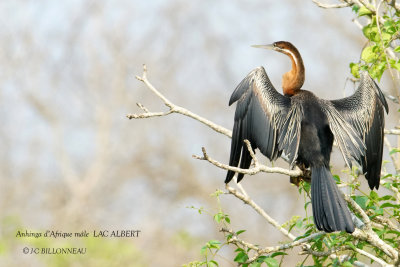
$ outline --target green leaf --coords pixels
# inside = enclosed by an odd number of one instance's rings
[[[395,204],[387,202],[383,204],[379,207],[383,209],[384,208],[388,207],[397,208],[397,209],[400,208],[400,204]]]
[[[363,209],[366,209],[367,205],[366,204],[368,200],[368,197],[364,196],[355,196],[355,199],[354,199],[357,204]]]
[[[242,252],[245,250],[239,247],[234,251],[237,252]]]
[[[379,42],[380,40],[379,32],[375,21],[365,26],[362,30],[363,33],[366,38],[370,40],[375,42]]]
[[[384,32],[382,32],[380,38],[381,36],[381,40],[387,43],[389,41],[392,39],[392,35],[388,33]]]
[[[208,262],[207,265],[208,266],[212,267],[216,266],[220,266],[219,265],[215,260],[212,260]]]
[[[214,215],[214,220],[218,223],[220,223],[222,216],[222,214],[220,213],[218,213]]]
[[[398,231],[392,230],[387,231],[388,234],[394,234],[398,236],[400,236],[400,232]]]
[[[235,262],[241,263],[245,263],[248,259],[248,255],[243,251],[242,251],[238,253],[234,259]]]
[[[360,77],[359,74],[360,68],[358,63],[350,63],[350,69],[351,73],[355,78],[359,78]]]
[[[379,195],[374,191],[371,191],[370,194],[370,198],[373,200],[378,200],[379,199]]]
[[[393,50],[396,52],[400,52],[400,46],[398,46]]]
[[[304,206],[304,209],[307,209],[308,205],[311,204],[311,201],[307,201]]]
[[[207,250],[207,246],[203,246],[200,251],[201,255],[205,255]]]
[[[311,184],[307,182],[304,182],[303,185],[304,190],[307,192],[309,192],[311,187]]]
[[[333,175],[334,180],[339,183],[340,183],[340,177],[337,175]]]
[[[395,153],[399,153],[400,151],[400,149],[396,148],[392,149],[389,153],[389,155],[391,155]]]
[[[208,243],[210,248],[214,248],[219,249],[221,244],[221,242],[217,240],[210,240]]]
[[[383,29],[387,32],[392,35],[395,33],[396,33],[396,29],[394,21],[389,18],[385,21],[383,27],[384,25]]]
[[[345,244],[349,246],[353,249],[355,250],[356,248],[354,244],[352,243],[354,242],[348,241],[350,242],[345,242]]]
[[[246,231],[247,230],[240,230],[236,232],[236,235],[240,235],[242,233]]]
[[[248,266],[253,267],[260,267],[262,263],[260,262],[254,261],[256,262],[254,262],[250,265]]]
[[[230,224],[230,219],[226,214],[224,218],[227,223]]]
[[[364,6],[361,6],[358,11],[358,16],[362,17],[361,16],[371,15],[372,13],[371,11]]]
[[[392,68],[396,69],[396,70],[400,71],[400,62],[391,62],[391,64],[390,64]]]
[[[353,11],[356,13],[358,13],[358,12],[360,8],[358,5],[353,5],[352,10]]]
[[[383,74],[383,73],[386,69],[386,62],[383,61],[378,64],[373,65],[371,70],[370,73],[372,78],[377,78],[379,82],[381,78]]]
[[[264,261],[268,266],[269,267],[279,267],[279,264],[277,260],[273,258],[267,257],[269,258],[265,258]]]
[[[393,196],[389,195],[386,195],[384,196],[379,198],[379,201],[396,200],[395,199]]]
[[[343,263],[342,262],[341,267],[353,267],[353,264],[348,261],[347,261]]]
[[[301,228],[303,224],[304,223],[300,220],[298,220],[295,225],[297,228]]]
[[[270,257],[273,258],[277,256],[284,255],[289,255],[287,253],[283,252],[274,252],[276,253],[272,253]]]
[[[368,46],[362,51],[361,58],[364,61],[368,63],[371,63],[377,60],[378,57],[376,53],[375,52],[375,48],[376,50],[377,46]]]
[[[220,197],[218,196],[225,193],[221,190],[219,189],[218,188],[215,192],[210,195],[210,196],[215,197]]]

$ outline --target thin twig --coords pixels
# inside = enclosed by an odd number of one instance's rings
[[[220,232],[223,232],[231,234],[233,236],[227,241],[230,243],[240,244],[246,248],[249,248],[255,251],[255,255],[247,260],[246,263],[251,263],[255,261],[258,257],[264,254],[270,254],[274,252],[290,249],[308,242],[318,237],[322,236],[326,234],[325,232],[320,232],[314,233],[306,237],[290,242],[277,246],[270,246],[262,248],[258,247],[253,244],[249,243],[238,238],[235,232],[229,229],[223,228],[221,228]]]
[[[202,123],[216,131],[230,137],[232,136],[232,131],[231,131],[204,118],[182,107],[176,105],[171,102],[152,85],[147,78],[147,69],[146,65],[143,65],[143,72],[142,76],[136,76],[136,79],[143,82],[156,96],[160,98],[169,109],[169,112],[156,112],[152,113],[148,112],[148,111],[142,114],[128,114],[126,118],[132,119],[147,118],[152,117],[163,116],[168,115],[174,113],[178,113],[192,118]]]
[[[348,7],[354,4],[351,3],[345,3],[347,2],[340,4],[328,4],[322,3],[316,0],[312,0],[315,4],[322,8],[328,9],[337,8],[343,8]]]
[[[371,222],[369,217],[361,207],[349,196],[343,193],[342,194],[345,199],[351,206],[354,210],[360,214],[363,222],[365,224],[365,228],[371,228]]]
[[[205,160],[209,162],[215,166],[226,170],[230,170],[235,172],[237,173],[241,173],[249,175],[254,175],[261,172],[270,173],[278,173],[283,174],[294,177],[297,177],[302,175],[302,171],[300,169],[290,170],[278,167],[269,167],[258,163],[252,168],[248,169],[244,169],[237,167],[233,167],[219,162],[209,157],[204,147],[202,148],[203,156],[192,155],[193,158],[201,160]]]
[[[400,130],[398,129],[385,129],[384,132],[386,135],[400,135]]]
[[[285,229],[275,220],[271,217],[259,206],[250,198],[247,195],[247,197],[228,185],[226,185],[226,190],[227,188],[228,192],[241,200],[246,204],[250,206],[256,211],[263,217],[267,220],[268,224],[269,223],[277,229],[283,234],[292,240],[294,240],[296,237]]]
[[[360,254],[365,256],[376,262],[382,266],[387,267],[393,267],[393,265],[389,264],[381,259],[363,250],[356,248],[355,247],[355,251]]]
[[[389,245],[382,241],[376,233],[370,229],[361,230],[357,228],[356,228],[354,232],[353,231],[352,236],[360,240],[366,241],[373,246],[381,250],[382,251],[392,259],[396,262],[399,256],[399,255],[398,251]]]
[[[384,137],[384,143],[388,149],[389,151],[390,156],[392,161],[392,163],[395,168],[396,173],[400,173],[400,167],[397,160],[395,156],[395,154],[391,153],[390,153],[393,149],[390,143],[386,137]]]

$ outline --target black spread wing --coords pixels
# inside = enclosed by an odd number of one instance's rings
[[[330,101],[334,107],[353,128],[362,140],[365,146],[365,153],[358,158],[354,158],[360,164],[371,189],[379,187],[382,159],[384,132],[384,108],[388,113],[388,106],[384,96],[379,87],[366,71],[361,74],[361,80],[359,86],[353,95],[342,99]]]
[[[293,139],[297,140],[298,145],[299,135],[286,141],[285,145],[278,146],[278,139],[285,139],[280,137],[282,127],[290,128],[290,125],[285,120],[290,110],[291,104],[291,99],[278,93],[271,83],[263,67],[259,67],[248,74],[237,87],[230,98],[229,105],[238,101],[235,114],[232,136],[231,149],[229,165],[246,169],[250,167],[252,159],[246,145],[243,141],[246,139],[250,141],[253,149],[259,148],[260,151],[271,160],[275,160],[286,147],[292,146]],[[228,171],[225,182],[228,183],[233,177],[236,172]],[[237,181],[240,181],[244,175],[239,173]],[[291,131],[297,133],[297,129],[293,130]],[[297,153],[297,146],[294,151]]]

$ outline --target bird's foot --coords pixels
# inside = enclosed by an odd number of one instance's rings
[[[301,176],[293,177],[291,175],[290,180],[290,182],[298,187],[301,181],[305,181],[310,183],[311,181],[311,172],[310,170],[306,168],[304,164],[301,164],[297,165],[301,170],[303,174]]]

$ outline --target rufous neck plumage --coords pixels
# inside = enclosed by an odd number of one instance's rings
[[[294,46],[290,44],[279,50],[276,50],[289,56],[292,62],[292,69],[288,72],[283,75],[282,79],[282,83],[283,93],[288,96],[296,95],[300,90],[304,83],[305,75],[305,70],[302,59],[299,52]]]
[[[268,45],[253,45],[253,47],[273,50],[278,52],[283,53],[290,57],[292,64],[292,69],[288,72],[283,75],[282,85],[283,89],[283,93],[287,96],[292,96],[298,93],[301,89],[304,83],[305,75],[305,71],[302,58],[296,47],[289,42],[283,41],[278,41]]]

